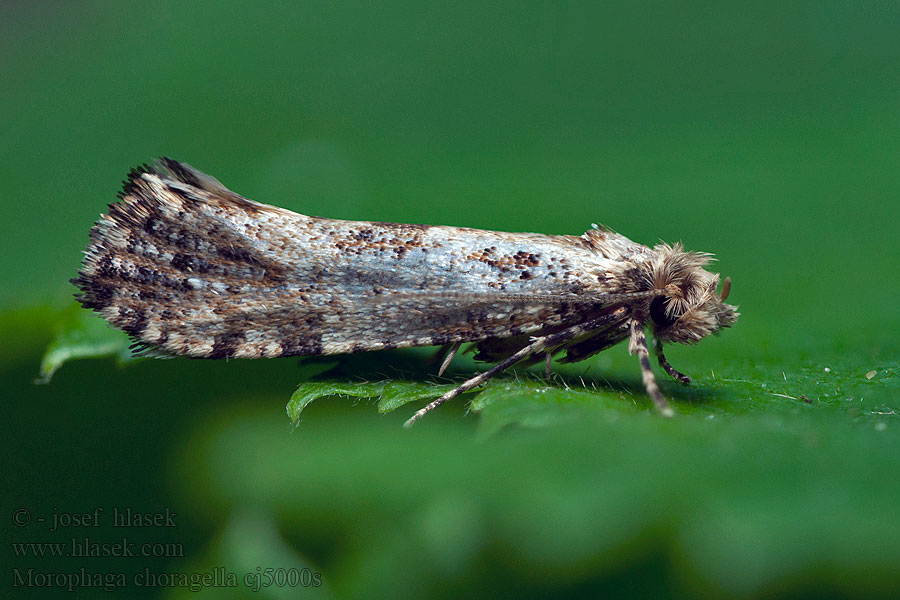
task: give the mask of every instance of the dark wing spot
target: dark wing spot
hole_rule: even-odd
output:
[[[244,340],[244,336],[242,332],[238,331],[230,331],[216,336],[214,340],[213,348],[208,357],[213,359],[233,357],[237,349]]]

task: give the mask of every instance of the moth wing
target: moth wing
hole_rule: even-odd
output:
[[[94,227],[81,272],[73,282],[82,290],[80,301],[146,346],[168,353],[211,358],[327,354],[516,337],[551,331],[585,321],[606,307],[595,300],[596,282],[610,280],[619,263],[608,255],[628,239],[599,229],[580,237],[503,233],[462,228],[346,221],[309,217],[242,198],[213,178],[182,163],[163,158],[152,166],[133,170],[118,201]]]

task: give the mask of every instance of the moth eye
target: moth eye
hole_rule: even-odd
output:
[[[678,319],[667,315],[666,308],[666,298],[662,296],[658,296],[650,303],[650,316],[657,327],[664,328],[671,326]]]

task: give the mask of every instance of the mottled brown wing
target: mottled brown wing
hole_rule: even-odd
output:
[[[73,282],[81,289],[80,301],[145,345],[170,353],[212,358],[329,354],[511,337],[553,330],[584,321],[610,307],[592,300],[597,294],[627,292],[618,287],[621,257],[604,256],[590,236],[610,235],[608,242],[638,255],[647,249],[623,237],[596,231],[583,237],[503,233],[462,228],[345,221],[309,217],[248,200],[228,190],[216,180],[184,164],[163,158],[158,164],[132,171],[117,202],[94,226],[81,271]]]

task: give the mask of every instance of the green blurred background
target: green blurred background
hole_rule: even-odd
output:
[[[889,597],[900,592],[900,359],[900,242],[900,4],[895,2],[623,3],[335,3],[9,3],[0,10],[0,189],[4,211],[0,256],[0,370],[5,399],[3,465],[8,587],[32,568],[32,582],[50,580],[49,587],[11,587],[16,596],[64,594],[50,574],[123,574],[128,597],[195,597],[179,584],[135,584],[135,573],[249,573],[286,567],[323,575],[322,586],[204,589],[212,597],[550,595],[721,597]],[[671,363],[697,380],[692,391],[663,383],[681,416],[670,423],[655,417],[641,391],[637,363],[620,347],[572,368],[540,399],[528,377],[512,378],[479,415],[465,412],[464,401],[443,408],[411,432],[399,429],[414,405],[381,416],[370,402],[334,397],[314,402],[293,430],[283,406],[298,383],[332,365],[289,359],[247,362],[81,360],[64,366],[48,385],[34,385],[43,351],[62,331],[58,349],[79,335],[122,342],[72,308],[71,285],[89,229],[131,167],[163,154],[189,162],[245,196],[312,215],[574,234],[601,222],[646,245],[660,239],[715,253],[743,315],[735,328],[696,347],[669,350]],[[351,381],[394,378],[429,381],[429,351],[413,350],[342,358],[330,378]],[[25,557],[20,543],[80,540],[181,544],[181,557]],[[177,527],[112,528],[113,509],[175,513]],[[91,512],[103,507],[101,526],[50,529],[53,515]],[[473,361],[461,359],[455,376],[471,373]]]

